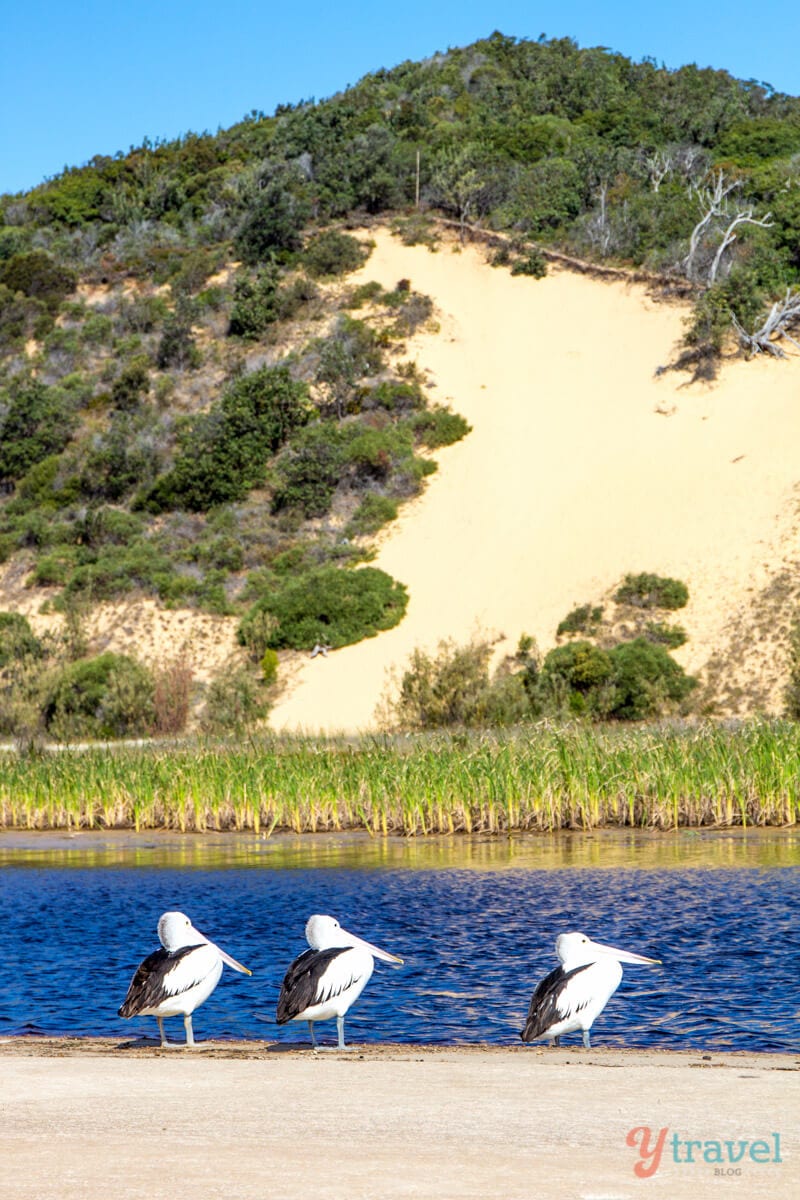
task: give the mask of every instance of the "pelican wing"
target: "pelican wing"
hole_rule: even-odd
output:
[[[583,980],[578,980],[578,987],[574,981],[592,964],[586,964],[568,971],[560,966],[548,974],[536,987],[531,1000],[525,1026],[520,1035],[523,1041],[528,1042],[546,1033],[553,1025],[578,1012],[590,1003],[592,996],[588,989],[581,987]]]
[[[308,949],[292,962],[283,981],[277,1007],[277,1023],[283,1024],[297,1017],[313,1005],[329,999],[340,992],[354,980],[350,975],[335,983],[326,980],[325,975],[331,964],[340,956],[347,953],[350,947],[335,947],[323,950]]]
[[[174,951],[168,951],[162,948],[149,955],[139,966],[132,980],[124,1001],[118,1012],[119,1017],[129,1018],[157,1005],[170,996],[181,994],[202,981],[208,973],[208,962],[205,956],[195,956],[194,962],[184,960],[198,950],[198,946],[187,946]]]

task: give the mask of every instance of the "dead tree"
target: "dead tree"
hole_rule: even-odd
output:
[[[693,183],[692,188],[700,204],[702,216],[695,226],[690,237],[689,250],[681,265],[688,279],[696,278],[696,259],[701,245],[712,231],[721,236],[706,276],[706,286],[712,286],[716,280],[725,250],[737,239],[736,229],[744,223],[768,228],[772,225],[771,212],[762,218],[756,218],[752,207],[733,210],[729,201],[730,195],[742,186],[741,180],[726,180],[721,168],[712,178],[711,186],[700,187]]]
[[[800,291],[794,292],[789,288],[784,299],[773,304],[769,314],[761,326],[750,333],[746,332],[734,314],[732,320],[741,344],[752,355],[765,352],[779,358],[787,358],[786,353],[778,343],[778,339],[785,338],[800,350],[800,343],[787,331],[800,321]]]

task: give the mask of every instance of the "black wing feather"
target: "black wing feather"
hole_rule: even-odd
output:
[[[308,949],[294,960],[288,969],[283,981],[277,1007],[277,1024],[283,1024],[293,1019],[319,1000],[318,994],[318,984],[321,976],[332,961],[350,948],[346,947],[337,947],[324,950]]]
[[[558,1009],[557,1002],[564,985],[572,978],[593,964],[585,964],[566,972],[562,966],[557,967],[538,984],[532,996],[525,1025],[520,1035],[523,1041],[529,1042],[542,1035],[554,1024],[564,1018]]]
[[[118,1012],[119,1017],[128,1018],[135,1016],[144,1009],[157,1006],[165,997],[162,985],[165,976],[177,962],[197,948],[197,946],[187,946],[174,951],[168,951],[162,948],[152,953],[139,965],[129,987],[126,997]]]

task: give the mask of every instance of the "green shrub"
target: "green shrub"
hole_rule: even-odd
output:
[[[0,423],[0,481],[17,481],[35,464],[51,455],[60,453],[70,439],[75,422],[72,407],[59,390],[34,381],[13,385],[4,398],[7,404],[5,414]]]
[[[430,408],[416,414],[411,419],[410,423],[416,440],[430,449],[434,449],[453,444],[471,432],[472,428],[463,416],[441,405],[435,405]]]
[[[263,681],[266,686],[270,686],[276,681],[277,677],[279,663],[278,654],[274,649],[267,648],[261,658],[260,663]]]
[[[559,624],[556,632],[557,636],[579,633],[587,634],[592,632],[602,620],[603,612],[603,607],[587,604],[574,608]]]
[[[189,419],[179,433],[179,450],[172,469],[137,499],[135,506],[154,513],[175,508],[202,511],[244,499],[250,490],[264,483],[267,460],[283,443],[292,431],[307,422],[310,411],[306,384],[293,381],[287,367],[265,367],[235,380],[208,413]]]
[[[162,370],[172,367],[181,370],[195,368],[200,365],[201,357],[192,333],[191,319],[185,311],[176,311],[165,319],[162,335],[157,349],[156,358],[157,366]]]
[[[302,259],[307,271],[314,277],[336,276],[354,271],[360,268],[369,256],[369,249],[354,237],[336,230],[327,230],[311,240],[303,252]]]
[[[311,215],[311,202],[305,178],[299,169],[287,166],[274,170],[272,176],[259,191],[234,240],[235,252],[250,265],[269,260],[274,255],[283,256],[301,248],[300,232]]]
[[[143,734],[150,729],[153,719],[153,680],[146,668],[128,656],[106,653],[97,657],[78,661],[61,669],[51,681],[43,702],[43,714],[46,727],[54,736],[64,740],[79,737],[119,737]]]
[[[317,382],[329,384],[332,402],[337,416],[341,418],[348,412],[357,410],[359,405],[353,403],[355,385],[364,377],[376,374],[381,368],[383,359],[377,336],[368,325],[343,314],[338,320],[332,333],[322,344],[315,378]]]
[[[387,496],[372,492],[366,495],[348,523],[344,534],[349,537],[364,536],[373,534],[383,526],[396,519],[398,510],[396,502]]]
[[[663,608],[673,610],[683,607],[687,604],[689,596],[688,589],[681,581],[648,573],[627,574],[613,598],[619,603],[642,608]]]
[[[661,622],[648,622],[645,628],[645,635],[647,639],[657,644],[661,644],[669,649],[676,649],[688,641],[685,629],[681,626],[674,626]]]
[[[287,509],[299,512],[306,518],[320,517],[327,513],[343,472],[344,453],[342,432],[335,422],[326,421],[318,423],[303,430],[280,460],[276,474],[276,485],[272,501],[272,512],[278,513]]]
[[[136,408],[141,400],[146,396],[150,385],[149,373],[146,363],[140,359],[134,361],[123,368],[121,373],[112,385],[111,394],[111,402],[116,409],[124,411]]]
[[[44,646],[40,639],[35,636],[28,620],[24,615],[14,612],[0,612],[0,668],[27,658],[39,659],[44,655]]]
[[[384,294],[384,290],[382,286],[379,282],[373,280],[360,285],[353,290],[349,297],[345,306],[350,309],[358,309],[364,306],[364,304],[375,302]]]
[[[654,644],[642,637],[617,646],[609,652],[613,668],[614,702],[608,714],[616,719],[641,720],[658,715],[667,708],[685,700],[698,683],[695,679],[686,675],[682,667],[674,661],[663,646]]]
[[[276,308],[278,320],[287,320],[292,318],[306,305],[311,303],[319,297],[319,290],[313,281],[303,276],[298,276],[279,288],[276,297]]]
[[[394,379],[382,381],[369,391],[362,407],[382,408],[391,413],[401,414],[424,408],[425,400],[422,390],[418,383]]]
[[[241,734],[250,729],[267,715],[269,705],[258,684],[245,668],[230,667],[213,679],[209,686],[201,724],[205,732],[219,735],[227,733]]]
[[[526,275],[536,278],[544,278],[547,273],[547,260],[538,248],[533,248],[513,262],[510,272],[512,276]]]
[[[74,291],[77,283],[77,277],[73,271],[59,263],[48,254],[40,249],[16,254],[0,265],[0,285],[4,285],[13,293],[19,293],[41,302],[50,313],[54,314],[62,300]]]
[[[279,275],[277,269],[272,265],[268,265],[259,272],[254,279],[244,277],[237,280],[234,289],[234,298],[229,325],[229,334],[250,339],[258,339],[270,324],[278,319],[278,291]]]
[[[286,578],[252,608],[240,625],[239,638],[246,645],[248,627],[258,613],[265,611],[277,619],[278,625],[268,642],[272,649],[288,648],[311,650],[317,642],[336,648],[359,641],[396,625],[404,615],[408,600],[406,588],[378,568],[345,569],[325,565],[300,576]]]
[[[576,641],[552,650],[546,655],[538,679],[538,693],[545,710],[558,712],[566,710],[575,715],[607,715],[613,705],[613,664],[608,652],[586,641]]]
[[[432,729],[458,725],[472,726],[482,724],[485,718],[487,697],[489,690],[489,666],[491,647],[487,640],[475,640],[462,647],[449,640],[442,640],[436,654],[429,654],[418,648],[413,651],[408,667],[401,678],[398,698],[395,705],[395,717],[401,728],[416,730]]]

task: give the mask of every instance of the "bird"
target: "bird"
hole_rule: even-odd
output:
[[[525,1043],[544,1036],[558,1046],[562,1035],[581,1030],[585,1049],[591,1048],[590,1028],[620,984],[623,975],[621,963],[660,965],[659,961],[595,942],[579,931],[558,936],[554,947],[562,964],[546,976],[537,986],[531,999],[525,1026],[520,1035]]]
[[[338,1049],[345,1049],[344,1030],[344,1016],[360,995],[373,973],[375,957],[399,967],[404,960],[377,947],[342,928],[336,919],[328,915],[314,914],[307,921],[305,935],[310,947],[292,962],[283,980],[277,1006],[277,1021],[279,1025],[292,1021],[307,1021],[313,1049],[317,1049],[314,1022],[337,1018]]]
[[[252,972],[219,948],[194,927],[188,916],[181,912],[172,911],[162,914],[158,922],[158,936],[162,947],[144,959],[135,972],[118,1015],[126,1019],[139,1015],[153,1015],[157,1019],[162,1047],[176,1045],[167,1041],[163,1023],[163,1017],[183,1015],[187,1047],[195,1046],[192,1023],[192,1012],[209,997],[219,981],[224,963],[249,976]]]

